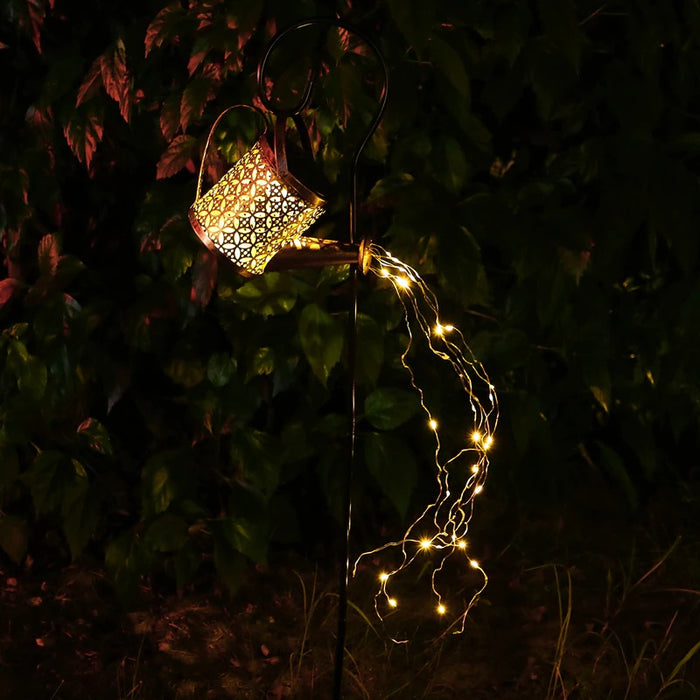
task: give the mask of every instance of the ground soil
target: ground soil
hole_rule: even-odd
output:
[[[638,516],[586,502],[524,515],[493,504],[490,518],[474,538],[491,539],[482,561],[490,576],[489,588],[471,613],[464,634],[442,636],[417,611],[410,643],[396,646],[372,612],[371,593],[355,581],[351,585],[344,681],[344,698],[475,698],[700,698],[700,652],[692,650],[700,638],[700,528],[690,505],[667,499]],[[268,566],[252,568],[237,595],[229,596],[212,583],[178,592],[146,581],[135,604],[127,608],[117,599],[100,565],[85,559],[71,564],[28,559],[19,567],[3,559],[0,565],[0,698],[10,700],[178,699],[331,698],[336,630],[338,574],[330,564],[322,566],[287,550],[274,553]]]

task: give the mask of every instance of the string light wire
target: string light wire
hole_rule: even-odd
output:
[[[434,464],[436,483],[435,497],[405,531],[401,538],[362,553],[354,563],[353,576],[357,575],[359,564],[365,560],[380,563],[384,555],[391,553],[398,564],[381,570],[377,575],[379,586],[374,598],[375,611],[380,619],[400,608],[402,601],[391,593],[393,583],[414,565],[424,569],[427,555],[433,564],[430,585],[435,615],[451,619],[446,628],[456,634],[463,633],[469,612],[487,586],[488,576],[478,561],[470,556],[467,537],[476,498],[484,489],[489,467],[488,451],[492,447],[499,414],[497,394],[483,366],[474,356],[458,328],[442,321],[436,296],[417,272],[380,246],[372,244],[369,249],[369,271],[392,284],[402,305],[408,340],[400,358],[401,365],[407,371],[435,439]],[[409,360],[409,353],[419,338],[424,339],[429,352],[452,367],[466,398],[472,425],[465,426],[462,440],[449,451],[441,442],[438,419],[433,413]],[[465,566],[479,573],[481,581],[467,601],[448,600],[441,583],[441,577],[449,560],[455,556],[463,558]]]

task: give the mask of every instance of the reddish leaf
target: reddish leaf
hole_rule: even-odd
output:
[[[211,8],[208,7],[198,12],[196,16],[198,21],[197,29],[197,33],[200,33],[204,30],[210,27],[214,24],[214,17],[213,12]]]
[[[211,48],[211,44],[208,39],[199,38],[195,41],[188,64],[188,70],[190,77],[201,64],[206,57]]]
[[[161,157],[157,165],[156,177],[159,179],[170,177],[184,168],[191,157],[195,146],[197,142],[194,137],[186,135],[178,135],[172,140],[167,149]]]
[[[204,248],[199,253],[192,269],[192,285],[190,297],[191,302],[202,308],[208,304],[211,298],[216,281],[218,268],[218,261],[216,255]]]
[[[40,54],[42,53],[41,44],[41,29],[43,25],[45,17],[45,8],[43,2],[40,0],[27,0],[27,8],[32,40]]]
[[[173,38],[177,35],[181,19],[185,16],[183,10],[179,3],[176,2],[163,8],[156,16],[147,28],[144,41],[145,49],[145,56],[147,56],[153,48],[160,48],[166,40]]]
[[[219,88],[223,81],[222,75],[223,73],[223,68],[221,64],[217,63],[211,63],[211,62],[204,66],[201,72],[201,76],[210,80],[212,84],[213,89]],[[208,99],[212,99],[214,95],[213,95]]]
[[[9,277],[0,281],[0,307],[4,306],[12,297],[19,285],[19,281],[13,277]]]
[[[53,121],[53,114],[50,106],[46,106],[43,110],[39,109],[32,105],[27,111],[25,117],[27,122],[40,131],[43,135],[50,134]]]
[[[93,111],[91,111],[82,117],[78,115],[64,127],[64,135],[71,150],[80,162],[84,162],[89,169],[94,153],[103,135],[103,124],[101,116]]]
[[[76,107],[94,96],[99,88],[102,84],[102,56],[99,56],[92,64],[78,91],[76,102]]]
[[[8,277],[13,278],[18,280],[22,279],[22,271],[21,266],[16,259],[22,232],[21,227],[17,229],[5,228],[2,233],[1,240],[4,259],[4,264],[6,268]]]
[[[101,71],[102,81],[107,94],[119,104],[120,112],[125,121],[129,122],[133,100],[130,83],[130,78],[126,64],[126,56],[124,42],[120,37],[116,42],[113,50],[103,54],[101,62]]]
[[[196,77],[188,84],[183,93],[180,106],[180,124],[184,132],[187,127],[192,121],[201,117],[203,113],[206,103],[214,97],[214,92],[212,88],[212,82],[209,78],[201,77]]]
[[[41,276],[53,277],[57,270],[59,259],[59,252],[56,237],[52,234],[46,234],[40,241],[38,247],[38,265]]]
[[[233,73],[237,73],[242,70],[243,62],[243,57],[241,52],[237,50],[226,50],[224,53],[224,62],[228,70]]]
[[[180,104],[181,98],[177,95],[172,95],[163,101],[160,117],[160,126],[162,134],[167,141],[171,141],[177,132],[180,121]]]

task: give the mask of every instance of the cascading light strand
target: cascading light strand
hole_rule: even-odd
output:
[[[375,596],[375,610],[380,619],[399,608],[398,600],[391,592],[399,577],[413,567],[422,571],[428,558],[431,565],[430,592],[436,617],[448,619],[447,628],[456,634],[464,631],[468,613],[486,587],[488,578],[478,561],[469,554],[468,532],[474,509],[474,501],[484,489],[489,467],[488,452],[494,441],[493,435],[498,423],[498,401],[495,389],[482,365],[474,356],[460,331],[453,324],[442,321],[436,297],[415,270],[374,243],[369,250],[370,260],[368,270],[392,285],[403,307],[408,341],[400,360],[418,394],[421,406],[427,417],[427,427],[435,435],[434,464],[436,486],[435,497],[399,538],[363,553],[355,561],[353,576],[357,575],[359,565],[366,560],[381,562],[385,556],[395,563],[385,566],[377,576],[379,587]],[[463,426],[462,439],[456,442],[451,439],[449,448],[441,442],[439,416],[409,360],[409,355],[419,340],[424,340],[426,349],[452,369],[466,398],[467,425]],[[464,573],[471,569],[479,574],[480,582],[474,585],[471,595],[460,594],[450,597],[445,589],[446,566],[453,555],[462,558]]]

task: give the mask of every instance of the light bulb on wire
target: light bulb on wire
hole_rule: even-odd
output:
[[[357,574],[360,563],[369,560],[381,562],[385,554],[399,564],[384,568],[378,576],[380,585],[375,597],[375,611],[382,620],[387,611],[397,608],[396,598],[391,595],[390,589],[395,580],[413,566],[424,567],[427,559],[433,566],[430,581],[430,593],[434,601],[433,609],[439,618],[448,617],[448,630],[460,634],[464,629],[468,613],[486,587],[488,578],[478,561],[470,556],[466,538],[473,513],[475,497],[483,491],[489,464],[487,453],[494,443],[493,435],[498,422],[498,402],[496,392],[480,362],[474,356],[461,333],[454,325],[441,321],[436,297],[416,271],[374,243],[369,250],[369,271],[392,284],[403,307],[408,340],[400,360],[420,398],[420,404],[428,419],[427,424],[435,437],[434,468],[437,487],[435,500],[428,504],[400,538],[363,553],[355,561],[353,575]],[[439,423],[428,404],[425,391],[419,384],[408,358],[412,345],[422,338],[431,354],[452,368],[464,393],[471,425],[464,425],[463,443],[449,452],[440,441]],[[467,600],[449,600],[443,590],[445,586],[442,579],[448,559],[460,556],[466,570],[471,569],[480,575],[481,580]],[[469,460],[467,465],[460,467],[463,460]],[[451,482],[456,482],[457,488],[451,488]]]

